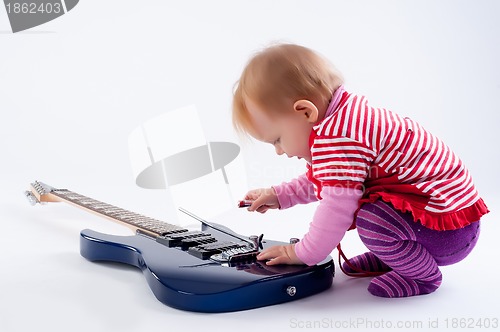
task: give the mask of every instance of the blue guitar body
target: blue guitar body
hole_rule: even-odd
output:
[[[235,266],[224,266],[216,262],[199,259],[177,248],[169,248],[144,235],[124,236],[116,236],[99,233],[88,229],[81,232],[80,245],[81,255],[91,261],[105,261],[118,262],[131,265],[141,269],[152,291],[158,300],[169,306],[184,310],[203,312],[223,312],[243,310],[286,302],[312,295],[330,288],[334,272],[334,266],[330,257],[320,264],[311,267],[283,265],[271,267],[260,261],[239,264]],[[284,244],[279,242],[266,241],[265,246]]]

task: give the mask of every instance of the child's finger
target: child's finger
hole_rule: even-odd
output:
[[[265,249],[256,256],[257,260],[262,260],[271,259],[275,257],[275,253],[274,255],[273,252],[274,247],[269,248]]]
[[[258,211],[258,209],[265,205],[265,198],[261,196],[260,197],[256,197],[253,201],[251,205],[248,207],[248,211]]]
[[[265,213],[269,208],[270,207],[266,205],[262,205],[258,207],[255,211],[259,212],[260,213]]]
[[[288,257],[284,256],[279,256],[267,261],[266,264],[267,265],[271,265],[286,264],[290,264],[290,261]]]
[[[253,191],[250,191],[245,195],[244,200],[256,200],[260,195],[260,193],[255,190],[251,190]]]

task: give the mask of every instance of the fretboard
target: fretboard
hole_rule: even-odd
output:
[[[169,224],[163,221],[152,218],[114,206],[79,194],[65,189],[53,189],[50,194],[58,197],[63,200],[76,206],[90,211],[94,213],[124,224],[135,230],[139,230],[153,236],[157,236],[174,233],[187,231],[187,230],[175,225]]]

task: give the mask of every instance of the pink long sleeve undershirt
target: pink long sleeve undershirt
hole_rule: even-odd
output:
[[[354,219],[354,214],[358,208],[359,200],[362,195],[362,191],[357,189],[323,186],[321,193],[322,198],[315,212],[308,231],[301,240],[295,246],[295,253],[301,261],[308,265],[313,265],[320,262],[329,255],[340,242],[351,225]],[[314,188],[312,183],[307,179],[306,175],[302,175],[290,182],[272,187],[275,189],[281,209],[285,209],[293,206],[297,204],[304,204],[316,201],[318,200],[314,193]]]

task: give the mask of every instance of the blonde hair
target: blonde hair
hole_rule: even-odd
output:
[[[313,101],[320,101],[328,104],[333,92],[344,82],[340,73],[325,59],[310,49],[302,46],[291,44],[279,44],[267,48],[253,56],[244,69],[239,80],[236,84],[233,95],[233,105],[232,115],[233,125],[238,132],[248,133],[254,127],[245,104],[245,99],[249,98],[258,105],[274,115],[292,110],[294,102],[300,99],[307,99]]]

